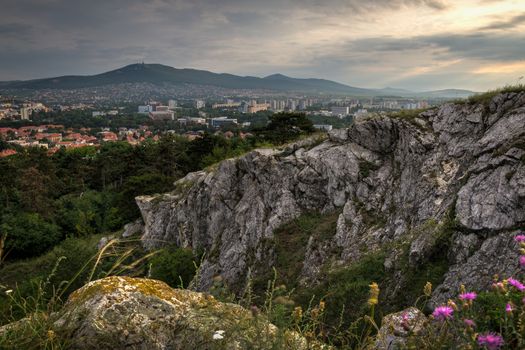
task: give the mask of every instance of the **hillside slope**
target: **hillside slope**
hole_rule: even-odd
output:
[[[215,86],[232,89],[261,89],[281,91],[293,91],[339,93],[366,95],[374,94],[374,90],[362,89],[353,87],[327,80],[319,79],[300,79],[292,78],[281,75],[274,75],[263,78],[247,76],[243,77],[230,74],[219,74],[203,70],[189,69],[179,69],[159,64],[134,64],[93,76],[66,76],[26,81],[5,82],[0,84],[1,88],[26,89],[72,89],[102,86],[111,84],[134,83],[151,83],[190,84]]]
[[[324,142],[304,141],[281,150],[257,150],[237,159],[223,161],[216,169],[190,174],[176,183],[175,191],[162,195],[137,197],[146,227],[142,240],[150,248],[173,243],[207,251],[197,283],[201,290],[209,290],[214,276],[220,275],[233,290],[242,290],[250,272],[256,275],[277,264],[280,258],[277,243],[283,233],[282,226],[305,214],[335,215],[336,223],[322,235],[311,234],[284,254],[293,254],[301,249],[298,284],[310,287],[322,280],[326,273],[354,264],[374,252],[383,252],[382,263],[391,281],[384,292],[393,298],[407,292],[416,272],[431,264],[445,267],[436,280],[440,284],[433,292],[433,301],[442,301],[455,294],[463,282],[475,291],[490,287],[493,275],[512,276],[519,270],[517,247],[511,238],[525,226],[525,92],[500,94],[485,103],[447,104],[417,115],[400,117],[378,117],[358,122],[348,129],[334,130]]]
[[[223,73],[219,74],[204,70],[190,69],[179,69],[159,64],[133,64],[100,74],[88,76],[72,75],[24,81],[14,81],[0,82],[0,89],[44,90],[49,89],[61,89],[65,90],[101,87],[110,85],[116,88],[120,84],[165,84],[178,86],[186,84],[231,89],[266,90],[280,92],[297,92],[321,94],[341,94],[357,96],[391,96],[429,98],[462,98],[474,95],[472,91],[451,89],[438,91],[416,92],[400,89],[368,89],[351,86],[324,79],[309,78],[305,79],[289,77],[281,74],[275,74],[262,78],[250,76],[240,76]],[[129,89],[129,86],[119,86],[123,89]]]

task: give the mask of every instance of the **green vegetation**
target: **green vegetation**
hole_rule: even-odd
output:
[[[412,266],[409,262],[409,238],[404,244],[395,242],[381,250],[372,252],[365,248],[362,257],[357,261],[349,265],[337,268],[332,266],[333,261],[326,261],[320,275],[313,287],[305,288],[299,285],[298,280],[303,267],[306,247],[311,235],[314,239],[321,248],[335,233],[339,211],[327,214],[311,213],[304,214],[276,230],[274,240],[275,250],[275,282],[281,294],[290,299],[292,305],[299,305],[306,310],[312,302],[316,303],[323,301],[326,307],[325,314],[326,318],[324,326],[327,332],[335,332],[335,327],[363,325],[360,317],[367,309],[366,301],[370,284],[374,282],[384,285],[403,285],[403,292],[390,295],[388,300],[382,300],[381,307],[377,307],[375,323],[379,321],[383,313],[397,310],[402,307],[413,305],[420,296],[427,282],[437,285],[441,283],[449,265],[447,254],[456,225],[453,220],[454,214],[450,212],[441,224],[431,219],[416,232],[410,233],[411,237],[426,234],[433,237],[432,249],[426,255],[427,259]],[[372,212],[367,212],[361,203],[358,207],[367,227],[379,227],[385,224],[383,217]],[[385,257],[393,251],[399,251],[398,258],[395,263],[396,269],[402,271],[401,275],[394,276],[384,268]],[[253,282],[254,292],[261,300],[267,279],[272,279],[271,273],[267,272]],[[336,252],[326,252],[332,256]]]
[[[242,138],[238,135],[231,138],[207,134],[192,141],[182,137],[167,135],[156,142],[149,141],[137,146],[122,142],[104,143],[100,148],[90,147],[69,150],[63,149],[49,157],[45,150],[36,148],[20,149],[17,155],[0,159],[0,232],[5,242],[2,251],[2,260],[10,261],[39,255],[47,251],[67,237],[78,237],[114,231],[138,217],[139,212],[134,200],[135,196],[173,191],[173,183],[188,173],[208,167],[225,159],[241,155],[263,144],[279,145],[299,138],[313,132],[312,124],[304,115],[281,113],[273,116],[269,126],[258,130],[254,137]]]
[[[102,236],[97,235],[84,238],[68,238],[47,253],[36,258],[15,261],[7,264],[0,269],[0,284],[6,289],[16,290],[16,297],[22,299],[34,297],[39,288],[43,288],[41,297],[49,300],[54,290],[67,283],[67,288],[62,290],[64,296],[83,285],[87,280],[90,270],[94,265],[92,258],[97,252],[96,245]],[[9,297],[3,291],[0,295],[0,325],[23,317],[26,310],[22,309],[23,305],[11,305]]]
[[[384,264],[385,254],[381,252],[364,255],[359,261],[348,266],[331,271],[327,271],[323,279],[315,287],[298,291],[297,300],[301,305],[307,305],[313,299],[318,301],[323,299],[326,304],[327,323],[335,327],[341,318],[341,314],[345,325],[348,326],[366,312],[366,301],[368,297],[369,285],[373,282],[381,283],[386,280],[387,275],[385,271]]]
[[[402,110],[392,113],[389,114],[390,117],[408,121],[412,123],[414,123],[416,118],[418,118],[420,114],[430,109],[428,108],[424,108],[422,109],[410,109],[412,110],[406,109]]]
[[[302,136],[315,132],[312,122],[304,114],[298,113],[279,113],[271,116],[268,124],[264,130],[257,130],[257,133],[261,139],[273,143],[281,144],[290,140],[295,140]]]
[[[47,222],[37,213],[18,213],[20,214],[4,215],[0,229],[5,234],[5,245],[4,249],[13,256],[18,258],[39,255],[55,245],[60,241],[60,232],[58,226]]]
[[[179,248],[174,246],[163,249],[150,259],[150,273],[149,277],[163,281],[172,287],[186,288],[194,277],[196,272],[196,258],[190,248]]]
[[[275,231],[275,242],[276,262],[275,266],[277,270],[279,283],[295,283],[301,271],[309,238],[312,237],[317,242],[322,242],[332,238],[335,233],[339,212],[337,211],[332,213],[323,215],[315,212],[304,214],[284,225]],[[289,285],[290,289],[296,285]]]
[[[390,113],[387,115],[391,118],[402,120],[407,122],[419,129],[423,131],[427,131],[431,128],[422,124],[415,119],[419,118],[420,114],[427,111],[431,110],[438,107],[431,107],[429,108],[418,109],[412,110],[403,110],[396,112]]]
[[[499,94],[506,93],[517,93],[525,91],[525,84],[519,84],[517,85],[508,85],[501,88],[474,95],[465,100],[456,101],[457,103],[480,104],[487,106],[493,98]]]
[[[379,166],[372,162],[370,162],[365,160],[361,160],[360,162],[359,160],[359,174],[360,174],[362,178],[367,178],[373,170],[374,171],[379,170]]]
[[[266,300],[267,280],[273,280],[276,295],[272,296],[278,300],[273,318],[277,318],[285,325],[284,316],[293,306],[299,306],[304,310],[311,310],[311,303],[323,302],[326,308],[324,312],[326,317],[325,328],[332,331],[338,325],[347,327],[361,315],[366,306],[366,299],[368,295],[369,285],[373,282],[385,281],[387,276],[383,265],[385,256],[383,252],[373,253],[366,255],[357,262],[348,266],[330,270],[331,261],[326,262],[319,278],[313,287],[307,289],[299,285],[298,280],[303,266],[308,240],[312,237],[318,246],[323,247],[323,243],[329,242],[336,233],[336,226],[340,211],[336,211],[326,214],[322,214],[313,212],[304,214],[277,229],[274,234],[275,258],[274,271],[269,271],[253,281],[253,290],[256,296],[255,300]],[[326,252],[332,254],[335,252]]]

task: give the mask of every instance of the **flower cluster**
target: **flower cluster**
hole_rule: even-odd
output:
[[[434,310],[432,314],[435,320],[441,321],[442,322],[452,318],[453,316],[454,310],[452,307],[448,306],[439,306],[434,309]]]
[[[473,314],[472,306],[474,302],[478,297],[477,293],[473,291],[468,291],[462,284],[457,300],[461,301],[462,309],[459,309],[453,300],[449,300],[447,304],[436,307],[432,314],[435,321],[442,323],[447,322],[451,324],[455,322],[454,318],[461,320],[465,334],[471,334],[472,340],[477,342],[477,346],[483,349],[492,350],[496,350],[501,348],[505,342],[502,334],[506,334],[503,329],[501,334],[492,332],[479,333],[475,332],[476,324],[472,318]],[[517,313],[516,298],[517,293],[525,293],[525,284],[513,277],[500,281],[496,275],[493,288],[499,297],[506,301],[504,311],[506,315],[504,320],[512,320]],[[525,234],[519,234],[513,238],[520,246],[520,250],[519,265],[525,269]],[[525,306],[525,296],[521,295],[522,301]],[[458,311],[458,316],[455,318],[455,311]]]
[[[502,346],[504,342],[502,337],[498,334],[494,333],[486,333],[482,334],[478,334],[477,341],[479,345],[484,347],[489,350],[494,350],[498,349]]]
[[[466,292],[459,295],[459,299],[463,301],[472,301],[476,299],[477,295],[475,292]]]
[[[514,287],[521,292],[525,290],[525,285],[524,285],[519,281],[513,278],[509,278],[506,280],[507,284],[508,284]]]

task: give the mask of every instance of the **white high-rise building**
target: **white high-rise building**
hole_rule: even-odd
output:
[[[331,107],[332,116],[336,116],[341,118],[345,117],[350,114],[350,108],[348,107],[341,107],[333,106],[335,107]]]
[[[168,108],[171,110],[176,109],[176,108],[178,105],[176,100],[174,100],[170,99],[168,102]]]
[[[138,113],[143,114],[148,114],[153,111],[153,106],[149,105],[140,105],[142,106],[138,106]]]
[[[22,121],[23,120],[29,120],[30,115],[31,113],[31,109],[27,107],[24,107],[20,109],[20,113]]]
[[[194,103],[195,108],[200,109],[204,108],[205,106],[205,101],[203,100],[195,100]]]

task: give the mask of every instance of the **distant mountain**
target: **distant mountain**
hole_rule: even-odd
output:
[[[475,94],[477,93],[469,90],[457,89],[443,89],[445,90],[440,90],[423,92],[417,93],[416,96],[434,98],[466,98]]]
[[[384,95],[403,96],[413,95],[417,93],[414,92],[409,90],[398,88],[385,87],[387,88],[379,89],[374,90],[380,94]]]
[[[388,88],[379,89],[375,90],[379,95],[388,96],[412,97],[425,98],[447,99],[460,98],[466,98],[477,93],[469,90],[455,89],[447,89],[441,90],[420,92],[416,92],[404,89],[394,88],[387,87]]]
[[[390,88],[380,89],[367,89],[350,86],[325,79],[305,79],[293,78],[280,74],[275,74],[262,78],[250,76],[240,76],[224,73],[220,74],[202,70],[190,69],[179,69],[159,64],[132,64],[122,68],[96,75],[86,76],[66,76],[24,81],[0,82],[0,88],[7,89],[27,89],[31,90],[50,89],[73,89],[95,87],[113,84],[128,83],[148,83],[159,84],[166,83],[178,85],[183,84],[208,85],[231,89],[261,89],[277,91],[336,94],[341,94],[357,96],[412,96],[428,94],[429,97],[438,97],[445,96],[447,91],[466,91],[464,90],[443,90],[438,92],[416,93],[407,90]],[[449,97],[462,97],[451,93]]]
[[[4,88],[37,89],[71,89],[91,87],[123,83],[160,83],[209,85],[232,89],[262,89],[280,91],[287,91],[348,94],[361,95],[375,95],[375,90],[357,88],[323,79],[297,79],[278,74],[273,75],[263,78],[247,76],[243,77],[225,73],[219,74],[203,70],[187,69],[180,69],[158,64],[132,64],[119,69],[96,75],[88,76],[65,76],[25,81],[3,82],[0,86]]]

